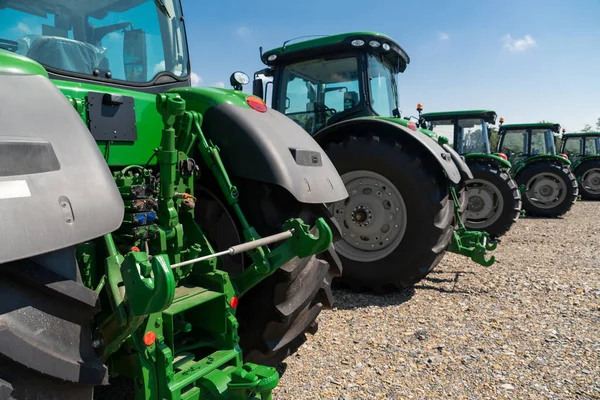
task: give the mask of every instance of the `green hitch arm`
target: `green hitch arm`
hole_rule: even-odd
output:
[[[113,307],[113,314],[104,321],[94,333],[94,346],[101,354],[103,361],[120,348],[127,339],[143,322],[148,315],[162,311],[170,306],[174,298],[175,290],[175,280],[166,255],[155,255],[149,262],[147,253],[139,252],[132,252],[123,257],[119,253],[121,264],[112,255],[106,261],[111,267],[107,271],[110,295],[114,296],[118,301],[116,309],[111,300]],[[109,249],[116,252],[112,238],[108,234],[106,239]],[[124,287],[123,296],[120,288]]]
[[[279,382],[279,376],[276,372],[274,375],[272,368],[251,363],[248,363],[234,371],[231,376],[231,380],[227,385],[228,398],[232,400],[247,400],[250,392],[258,393],[261,400],[272,400],[272,392],[277,386]]]
[[[284,229],[293,231],[293,236],[288,239],[285,243],[270,251],[266,256],[269,262],[262,265],[269,265],[266,271],[260,268],[260,264],[253,264],[237,277],[233,281],[238,293],[238,297],[242,297],[245,293],[265,278],[273,273],[281,266],[295,257],[303,258],[326,251],[333,239],[332,231],[323,218],[318,218],[315,223],[318,232],[318,236],[311,235],[309,226],[303,223],[301,219],[291,219],[286,222]]]
[[[459,209],[459,202],[455,187],[450,187],[450,192],[455,204],[455,215],[459,228],[453,234],[451,242],[447,249],[447,251],[468,257],[473,261],[483,266],[488,267],[495,263],[495,256],[492,255],[489,259],[486,259],[486,252],[495,250],[497,246],[497,242],[491,240],[487,232],[477,231],[471,231],[467,230],[462,221]]]

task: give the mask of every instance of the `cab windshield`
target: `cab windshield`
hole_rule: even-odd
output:
[[[512,129],[504,132],[500,145],[499,151],[506,154],[511,163],[516,162],[530,156],[545,154],[550,154],[555,155],[556,151],[553,133],[551,129]]]
[[[394,116],[395,111],[398,107],[398,101],[397,86],[394,73],[390,61],[384,60],[379,56],[368,54],[368,72],[370,92],[370,100],[373,111],[380,116],[390,117]]]
[[[175,78],[186,78],[189,73],[189,61],[179,0],[102,0],[86,1],[64,0],[0,0],[0,48],[18,53],[39,62],[50,70],[62,73],[141,84],[148,84],[160,75],[169,75]]]
[[[330,118],[337,114],[357,107],[362,101],[359,86],[359,62],[355,55],[343,58],[330,59],[320,58],[287,65],[282,72],[279,99],[279,111],[285,114],[299,124],[308,132],[312,134],[325,127]]]
[[[591,136],[585,137],[580,136],[578,137],[570,137],[564,138],[564,143],[562,152],[566,154],[571,160],[586,156],[600,156],[600,137],[595,136]]]
[[[431,121],[428,128],[437,134],[449,138],[453,138],[450,141],[457,152],[462,155],[470,153],[479,153],[490,154],[490,148],[487,123],[482,118],[475,118],[471,119],[466,119]]]

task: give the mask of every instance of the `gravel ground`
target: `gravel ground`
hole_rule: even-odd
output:
[[[453,254],[447,254],[440,265],[412,290],[385,296],[359,295],[344,290],[336,291],[336,307],[321,314],[319,332],[282,366],[283,375],[274,394],[274,399],[430,399],[441,398],[464,399],[600,399],[600,272],[599,263],[600,203],[578,202],[564,219],[521,219],[503,239],[495,252],[498,261],[488,269]]]

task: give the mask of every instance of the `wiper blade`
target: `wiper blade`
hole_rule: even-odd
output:
[[[155,0],[155,3],[158,8],[169,18],[171,18],[171,16],[166,6],[162,0]]]

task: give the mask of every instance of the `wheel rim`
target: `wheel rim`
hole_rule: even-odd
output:
[[[361,170],[346,173],[341,176],[349,195],[348,199],[331,204],[330,209],[340,226],[343,238],[334,244],[339,254],[351,260],[363,262],[372,262],[383,258],[392,253],[401,242],[406,230],[407,222],[406,206],[400,191],[387,179],[381,175],[371,171]]]
[[[468,226],[475,228],[484,228],[489,226],[496,222],[502,213],[504,205],[504,200],[500,190],[495,185],[488,181],[480,179],[473,179],[467,183],[467,207],[465,211]]]
[[[595,194],[600,194],[600,169],[596,168],[591,168],[585,172],[582,176],[582,185],[585,190],[590,193]]]
[[[527,190],[526,195],[528,200],[537,207],[543,209],[550,209],[561,203],[566,197],[567,188],[564,180],[556,174],[545,172],[536,175],[529,179],[526,185]]]

